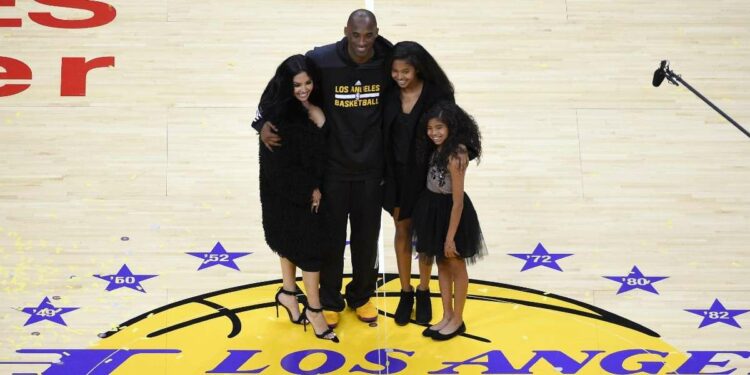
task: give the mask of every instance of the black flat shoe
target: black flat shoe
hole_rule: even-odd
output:
[[[432,309],[430,297],[430,293],[429,289],[423,291],[418,289],[417,289],[415,293],[416,301],[416,308],[415,319],[417,323],[422,324],[428,324],[432,319]]]
[[[396,311],[394,315],[394,319],[397,324],[401,326],[405,325],[409,322],[411,315],[413,307],[414,301],[414,290],[407,292],[402,290],[400,293],[400,299]]]
[[[438,331],[437,331],[431,336],[433,340],[439,341],[443,341],[448,340],[458,335],[465,333],[466,329],[465,325],[463,322],[460,327],[458,327],[455,331],[448,334],[443,334]]]
[[[304,316],[301,312],[296,321],[293,317],[290,309],[280,301],[279,296],[282,294],[295,296],[295,303],[299,303],[301,291],[293,291],[295,292],[288,291],[280,287],[275,296],[275,303],[276,313],[277,319],[279,316],[279,304],[287,311],[289,319],[292,323],[297,324],[302,324],[305,320]],[[306,298],[304,298],[304,299],[306,303]]]
[[[435,334],[439,332],[440,331],[432,330],[431,330],[429,326],[427,328],[422,331],[422,336],[432,338]]]

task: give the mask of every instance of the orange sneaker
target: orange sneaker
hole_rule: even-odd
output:
[[[365,304],[355,309],[357,317],[364,322],[373,322],[377,320],[378,312],[376,308],[369,299]]]
[[[339,321],[339,312],[327,310],[324,310],[323,313],[324,318],[329,328],[334,328],[338,325]]]

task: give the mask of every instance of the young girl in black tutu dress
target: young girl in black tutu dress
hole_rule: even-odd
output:
[[[441,101],[433,106],[421,119],[417,155],[429,163],[426,188],[420,195],[412,213],[414,236],[416,240],[416,248],[420,256],[430,260],[437,259],[443,314],[442,320],[424,330],[423,335],[438,340],[447,340],[467,331],[463,319],[463,311],[468,291],[468,278],[466,263],[473,263],[487,253],[475,209],[464,189],[464,179],[467,168],[462,166],[461,158],[466,159],[467,147],[478,159],[481,155],[481,135],[474,119],[453,102]]]

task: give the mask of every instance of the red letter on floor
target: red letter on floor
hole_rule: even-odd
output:
[[[112,55],[93,59],[87,62],[83,57],[67,57],[62,58],[61,73],[61,85],[60,92],[61,96],[86,96],[86,83],[87,73],[92,69],[104,67],[115,67],[115,59]]]
[[[54,28],[75,29],[92,28],[102,26],[107,24],[116,18],[116,12],[115,8],[108,4],[102,2],[90,0],[34,0],[37,2],[46,5],[77,9],[88,10],[94,14],[87,19],[67,20],[57,18],[48,12],[30,12],[29,17],[35,22],[41,25]]]
[[[26,64],[18,60],[8,57],[0,56],[0,68],[5,71],[0,72],[0,84],[2,80],[28,80],[32,79],[32,71]],[[0,85],[0,97],[15,95],[27,89],[31,84],[6,84],[4,85]]]
[[[18,19],[0,18],[0,27],[22,27],[22,20]],[[15,0],[0,0],[0,7],[15,7]]]

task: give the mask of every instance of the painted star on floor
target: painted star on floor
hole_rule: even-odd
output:
[[[37,307],[26,307],[21,311],[31,315],[24,325],[25,326],[36,323],[40,321],[47,320],[67,327],[67,323],[63,320],[62,315],[69,312],[79,309],[78,307],[55,307],[50,301],[48,297],[45,297]]]
[[[718,299],[716,299],[708,310],[696,309],[685,309],[685,311],[704,317],[698,328],[701,328],[716,323],[722,323],[739,328],[742,328],[734,318],[736,316],[750,312],[750,310],[732,309],[726,309]]]
[[[629,274],[625,276],[603,276],[603,277],[613,281],[621,283],[620,289],[618,290],[617,295],[634,289],[639,289],[656,294],[659,294],[653,285],[654,283],[669,278],[664,276],[644,276],[637,266],[633,266]]]
[[[234,261],[234,259],[242,257],[253,253],[251,252],[227,252],[219,241],[216,244],[210,252],[187,252],[187,254],[203,259],[203,261],[197,271],[218,265],[220,265],[240,271],[240,269]]]
[[[570,256],[574,254],[553,253],[549,253],[541,243],[538,244],[532,253],[525,253],[507,254],[526,261],[521,271],[521,272],[541,266],[553,269],[559,271],[563,271],[556,261]]]
[[[110,282],[106,288],[106,291],[110,291],[125,287],[144,293],[146,292],[140,283],[140,282],[157,276],[159,275],[134,275],[125,263],[117,273],[112,275],[102,275],[96,274],[92,276]]]

